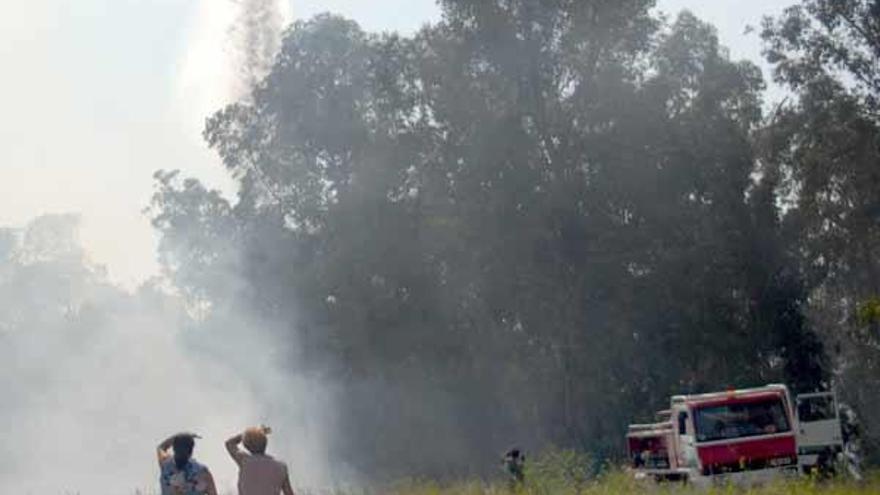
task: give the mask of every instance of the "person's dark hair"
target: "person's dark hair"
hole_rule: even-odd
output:
[[[189,461],[193,453],[195,440],[189,435],[178,435],[173,440],[174,459],[177,469],[183,469]]]

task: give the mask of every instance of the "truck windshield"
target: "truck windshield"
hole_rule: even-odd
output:
[[[790,426],[785,407],[780,399],[767,399],[757,401],[716,405],[697,408],[695,412],[695,428],[698,442],[705,442],[779,433],[790,431]]]

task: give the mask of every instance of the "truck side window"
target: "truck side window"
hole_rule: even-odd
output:
[[[799,400],[798,405],[798,416],[800,421],[805,422],[810,422],[828,420],[833,420],[837,415],[833,397],[829,396],[820,396]]]
[[[687,430],[686,425],[688,416],[687,412],[683,411],[678,414],[678,427],[679,435],[687,435]]]

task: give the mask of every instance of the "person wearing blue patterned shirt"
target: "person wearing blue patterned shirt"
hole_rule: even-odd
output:
[[[196,461],[192,456],[197,435],[189,433],[180,433],[168,438],[158,445],[157,456],[160,469],[160,479],[161,495],[217,495],[216,487],[212,476],[208,468]],[[168,451],[173,449],[173,454]]]

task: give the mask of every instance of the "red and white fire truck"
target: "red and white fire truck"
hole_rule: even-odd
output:
[[[638,478],[652,478],[659,481],[676,480],[686,479],[688,473],[678,465],[678,458],[676,454],[676,432],[673,424],[668,418],[668,413],[666,418],[656,423],[630,425],[627,435],[627,445],[633,468]],[[662,411],[659,415],[664,415]]]
[[[661,417],[659,422],[645,425],[631,425],[627,435],[627,444],[632,466],[638,476],[660,480],[683,480],[699,485],[721,483],[752,484],[797,474],[816,462],[815,450],[827,446],[834,450],[839,442],[840,424],[834,415],[834,424],[811,425],[799,422],[797,408],[786,386],[773,384],[758,388],[692,395],[678,395],[671,398],[669,410],[658,413]],[[807,432],[811,434],[809,455],[799,456],[799,445],[806,440],[803,436]],[[812,394],[804,399],[816,401],[831,394]],[[829,413],[819,415],[823,421],[829,421]],[[807,454],[802,447],[800,454]]]

